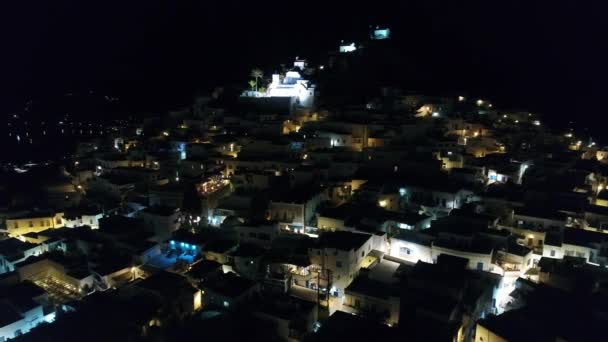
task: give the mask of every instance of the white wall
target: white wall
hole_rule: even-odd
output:
[[[401,240],[397,238],[390,238],[390,250],[389,255],[393,257],[399,258],[407,261],[415,263],[421,261],[429,263],[433,263],[432,251],[430,246],[426,246],[407,241]],[[410,254],[406,254],[406,251],[401,248],[407,248],[410,252]]]
[[[467,252],[446,248],[441,247],[433,246],[432,251],[433,260],[437,260],[438,255],[445,254],[465,258],[469,260],[467,267],[474,270],[478,269],[478,263],[483,263],[482,271],[491,271],[493,265],[492,265],[491,261],[492,253],[488,254],[484,254]]]
[[[33,328],[44,321],[44,315],[43,310],[41,305],[40,305],[24,313],[24,318],[0,328],[0,337],[3,337],[7,339],[13,338],[23,334],[27,333]],[[19,330],[19,333],[16,332]]]
[[[313,248],[309,250],[309,256],[311,263],[323,266],[327,269],[331,271],[332,279],[332,285],[343,295],[344,289],[356,278],[362,262],[372,249],[372,236],[357,250],[345,251],[332,248],[323,248],[321,249]]]

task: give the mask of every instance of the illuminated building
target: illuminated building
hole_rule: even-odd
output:
[[[315,86],[310,83],[310,81],[303,79],[299,72],[295,71],[288,71],[282,79],[279,74],[272,74],[272,83],[268,86],[267,93],[267,97],[287,97],[296,99],[296,105],[309,108],[314,106]]]
[[[16,237],[30,233],[36,233],[48,229],[60,228],[65,226],[64,213],[62,212],[52,212],[37,211],[10,217],[6,220],[6,232],[10,235],[8,236]]]
[[[339,47],[339,52],[342,53],[349,53],[353,52],[357,50],[357,48],[354,42],[350,43],[351,44],[345,43],[342,41]]]
[[[370,34],[370,38],[373,40],[385,40],[390,38],[390,36],[391,32],[389,28],[381,28],[380,26],[376,26],[376,28],[372,30]]]
[[[309,254],[310,262],[321,268],[321,279],[326,280],[319,285],[322,287],[326,287],[332,295],[342,297],[344,294],[344,290],[357,276],[361,267],[363,260],[372,249],[372,236],[368,234],[348,232],[346,231],[324,232],[320,237],[316,246],[309,249]]]
[[[50,312],[43,310],[43,306],[48,306],[48,296],[43,289],[31,283],[23,282],[4,289],[0,297],[0,310],[2,313],[2,319],[0,322],[0,339],[7,340],[26,334],[32,329],[43,323],[52,323],[55,318],[55,311],[51,310]]]

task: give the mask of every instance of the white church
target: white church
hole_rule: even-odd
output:
[[[314,106],[315,87],[310,81],[303,78],[299,71],[288,71],[283,78],[278,74],[273,74],[271,83],[268,87],[265,93],[256,93],[254,97],[287,98],[291,98],[294,105],[300,107],[310,108]],[[302,71],[306,68],[307,64],[305,60],[299,59],[296,57],[294,64],[294,69],[298,69]]]

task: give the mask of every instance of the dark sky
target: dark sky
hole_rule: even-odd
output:
[[[257,65],[268,68],[299,55],[318,56],[341,38],[347,38],[375,23],[389,23],[395,32],[394,39],[417,65],[413,67],[428,78],[419,85],[403,82],[410,88],[466,90],[494,98],[502,105],[525,106],[563,119],[572,113],[578,117],[590,119],[604,116],[603,99],[606,75],[606,6],[600,1],[441,1],[437,0],[397,1],[281,1],[239,1],[75,0],[35,1],[3,1],[0,11],[1,44],[0,67],[0,112],[27,97],[75,88],[105,88],[141,99],[189,97],[196,88],[244,79],[248,70]]]

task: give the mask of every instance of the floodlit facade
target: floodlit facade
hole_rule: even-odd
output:
[[[65,226],[64,213],[62,212],[50,212],[46,213],[42,212],[32,212],[6,219],[6,231],[9,236],[16,237],[30,233],[36,233],[48,229],[60,228]]]
[[[296,104],[302,107],[307,107],[309,108],[314,106],[315,86],[310,83],[310,81],[304,79],[298,71],[290,71],[285,74],[282,80],[280,74],[272,74],[272,81],[268,88],[267,93],[267,97],[288,97],[296,99]]]

